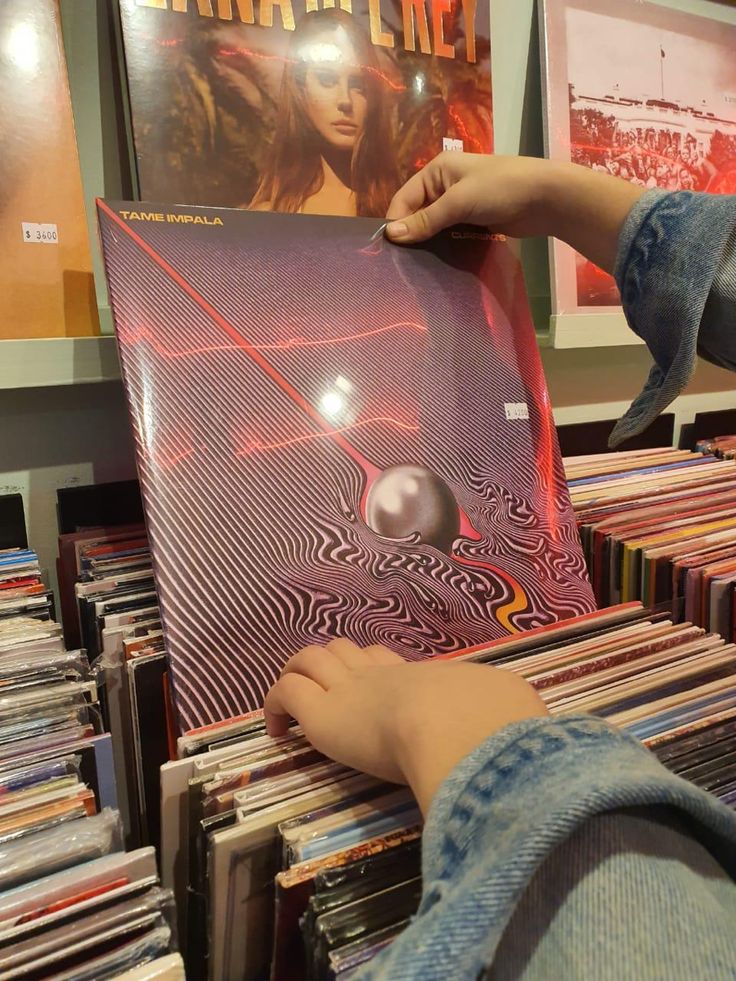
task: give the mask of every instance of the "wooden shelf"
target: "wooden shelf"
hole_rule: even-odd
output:
[[[570,349],[627,346],[640,346],[644,343],[628,326],[622,311],[617,310],[598,313],[590,313],[552,315],[550,319],[550,346],[556,349]]]
[[[0,341],[0,386],[2,390],[94,383],[119,380],[121,376],[115,340],[111,335],[89,338],[21,339]]]

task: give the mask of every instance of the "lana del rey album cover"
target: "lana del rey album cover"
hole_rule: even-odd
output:
[[[451,229],[426,246],[408,249],[389,244],[376,220],[98,202],[99,219],[118,344],[137,446],[137,456],[179,724],[185,730],[257,708],[289,656],[305,645],[345,636],[361,646],[383,644],[412,660],[473,648],[501,636],[591,611],[595,607],[575,527],[519,263],[508,245],[477,229]]]
[[[442,149],[488,152],[492,150],[491,54],[489,0],[278,0],[119,0],[129,100],[140,197],[144,200],[318,214],[383,217],[396,189]]]

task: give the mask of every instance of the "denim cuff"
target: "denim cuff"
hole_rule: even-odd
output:
[[[711,851],[730,875],[736,874],[736,814],[709,795],[665,770],[655,757],[632,737],[594,716],[538,717],[509,725],[485,741],[456,766],[436,794],[423,833],[423,894],[415,929],[407,932],[360,974],[361,980],[399,981],[420,976],[425,980],[479,977],[491,963],[509,921],[532,878],[554,849],[594,816],[629,807],[670,806],[686,817],[695,837]]]
[[[471,959],[460,976],[471,977],[487,963],[489,952],[496,949],[510,917],[533,876],[552,851],[592,817],[628,807],[668,806],[686,817],[700,843],[709,849],[729,875],[736,876],[736,814],[719,801],[669,772],[635,738],[593,716],[570,716],[563,718],[537,718],[510,725],[488,739],[458,765],[441,787],[429,812],[423,836],[423,899],[419,911],[428,944],[434,942],[431,960],[441,967],[444,950],[467,949]],[[442,900],[444,922],[458,923],[462,937],[432,931],[434,907]]]
[[[736,198],[702,193],[652,190],[643,195],[628,215],[621,233],[614,274],[621,293],[625,315],[632,330],[645,341],[655,361],[644,389],[615,428],[608,442],[612,449],[624,440],[643,431],[681,392],[689,380],[695,367],[699,329],[706,303],[728,241],[736,226]]]

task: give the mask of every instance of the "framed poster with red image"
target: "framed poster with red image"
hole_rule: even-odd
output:
[[[214,0],[119,0],[139,192],[141,200],[311,214],[383,217],[394,193],[408,177],[444,149],[484,152],[492,151],[492,119],[489,0]]]
[[[618,176],[643,187],[736,194],[736,7],[701,0],[702,14],[687,13],[650,0],[620,0],[615,5],[606,0],[543,0],[542,37],[547,155]],[[620,300],[614,279],[557,240],[551,245],[553,315],[602,311],[620,306]]]

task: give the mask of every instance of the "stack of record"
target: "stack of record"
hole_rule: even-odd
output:
[[[175,948],[171,893],[159,887],[154,849],[123,853],[123,832],[117,801],[110,733],[104,733],[97,678],[84,650],[66,650],[60,627],[53,619],[52,593],[44,586],[36,554],[27,548],[0,551],[0,975],[4,978],[108,979],[142,966],[155,973],[154,963],[161,960],[166,973],[150,977],[183,977],[180,957],[171,953]]]
[[[176,892],[181,925],[188,938],[188,968],[190,978],[237,979],[346,978],[393,940],[416,910],[421,890],[419,856],[420,816],[407,789],[390,786],[326,760],[307,743],[297,727],[278,741],[266,738],[260,713],[190,732],[177,741],[177,758],[161,770],[163,827],[162,878]],[[516,635],[461,653],[457,657],[495,664],[523,675],[537,688],[553,714],[589,712],[629,730],[657,753],[667,766],[736,805],[736,765],[733,761],[736,729],[735,647],[694,625],[674,623],[668,615],[648,613],[639,603],[630,603]]]
[[[166,662],[158,600],[155,590],[148,537],[142,524],[63,534],[59,541],[59,576],[66,640],[73,638],[86,649],[91,660],[98,665],[104,684],[104,720],[113,738],[115,765],[127,845],[159,844],[159,768],[169,757],[166,686]]]
[[[736,435],[726,435],[704,440],[698,442],[696,448],[699,452],[716,456],[722,459],[732,459],[736,458]]]
[[[734,640],[736,633],[736,460],[678,450],[660,449],[565,459],[570,492],[596,597],[601,606],[638,599],[657,609],[668,608],[676,620],[687,620]]]

